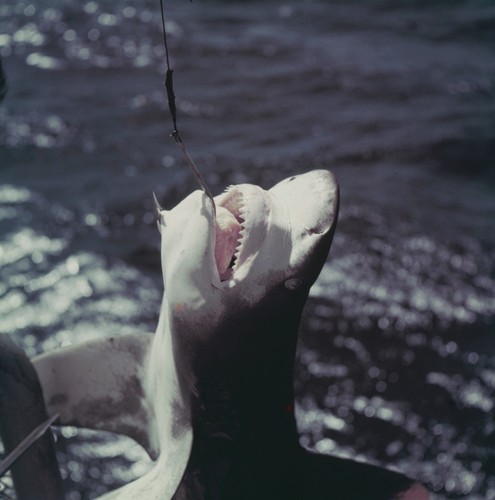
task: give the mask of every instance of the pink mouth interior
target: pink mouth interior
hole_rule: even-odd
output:
[[[242,210],[243,210],[242,193],[231,190],[216,208],[216,222],[215,257],[216,264],[220,278],[223,281],[231,278],[233,274],[233,270],[237,259],[238,253],[241,243],[244,218]]]

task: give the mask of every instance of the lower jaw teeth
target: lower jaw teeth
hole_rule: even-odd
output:
[[[242,227],[234,215],[228,210],[220,206],[217,208],[216,227],[215,232],[216,236],[215,243],[215,262],[221,279],[227,272],[232,272],[231,268],[235,262],[236,258],[236,253],[239,243],[240,234]]]

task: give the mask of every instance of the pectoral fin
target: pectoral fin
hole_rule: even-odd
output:
[[[98,430],[111,431],[129,436],[142,445],[152,457],[156,457],[157,445],[151,437],[154,426],[153,419],[144,390],[144,373],[153,334],[133,334],[108,338],[67,347],[36,357],[32,360],[41,384],[48,416],[60,413],[59,422],[63,425],[71,425]]]

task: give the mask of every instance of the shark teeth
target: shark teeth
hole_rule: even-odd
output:
[[[220,277],[222,281],[224,281],[232,278],[239,264],[239,259],[244,241],[247,235],[246,226],[247,212],[246,201],[243,193],[237,188],[233,186],[227,188],[221,199],[218,203],[219,206],[229,211],[236,219],[240,225],[240,229],[230,263],[226,271],[222,273]]]
[[[246,236],[246,232],[245,227],[243,224],[246,220],[244,219],[239,220],[239,221],[241,225],[241,229],[238,236],[237,242],[234,253],[232,257],[231,265],[229,266],[232,270],[234,273],[238,266],[239,258],[242,246],[243,246],[243,240],[244,240]]]

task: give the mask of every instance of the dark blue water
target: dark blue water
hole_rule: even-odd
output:
[[[495,5],[488,0],[456,1],[244,2],[166,1],[168,30],[182,138],[216,194],[229,184],[248,181],[267,187],[284,177],[315,168],[329,168],[338,175],[342,192],[341,216],[331,256],[313,290],[303,321],[296,372],[299,423],[302,443],[316,450],[389,466],[422,480],[441,498],[495,499],[495,265]],[[169,135],[171,128],[163,85],[165,70],[158,1],[6,1],[0,7],[0,53],[10,88],[0,110],[0,331],[8,333],[31,354],[97,337],[155,328],[161,293],[158,240],[152,210],[151,190],[155,190],[163,205],[169,208],[197,186]],[[129,440],[67,428],[58,433],[59,453],[70,499],[88,498],[142,474],[150,466],[143,451]]]

